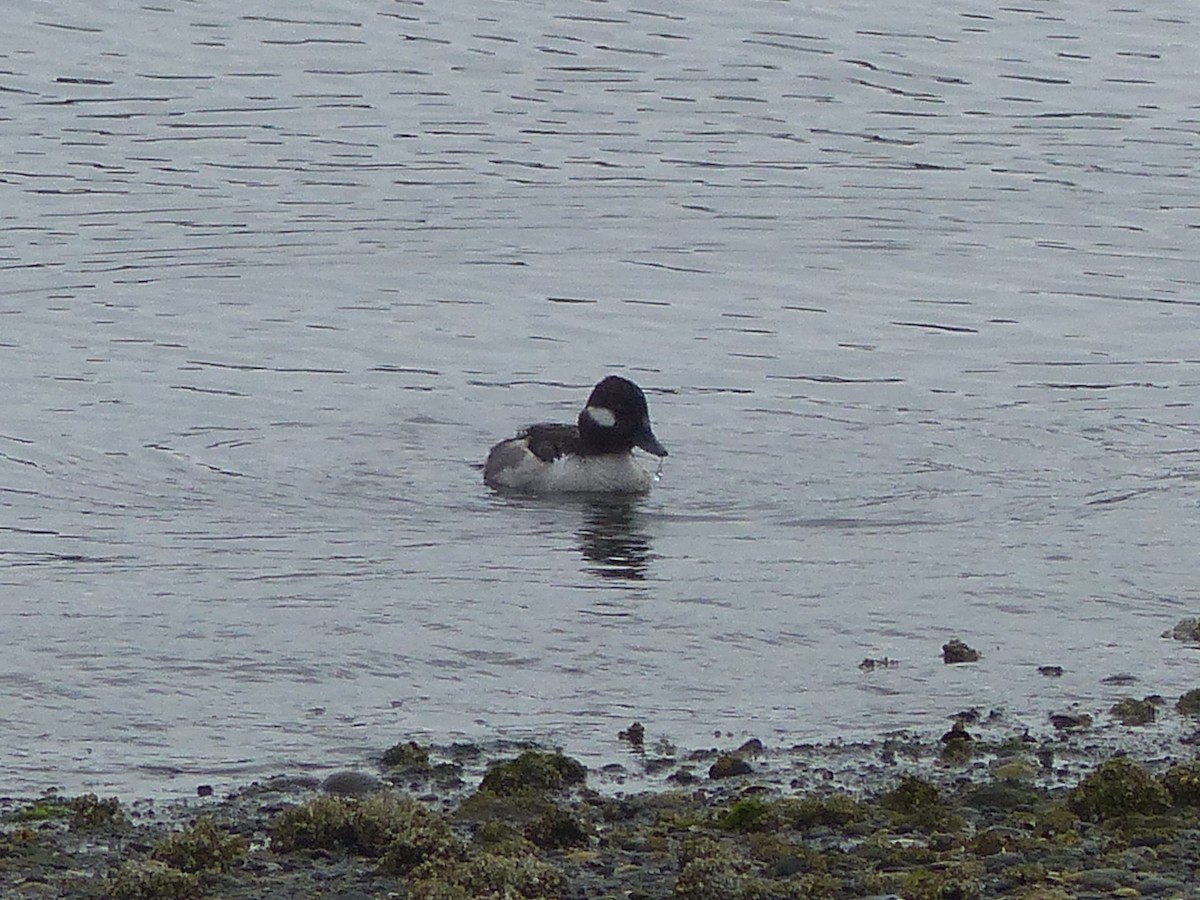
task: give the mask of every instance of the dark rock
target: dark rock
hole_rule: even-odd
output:
[[[333,795],[358,797],[367,795],[381,790],[384,786],[380,779],[370,774],[351,770],[346,770],[332,773],[321,784],[321,789],[325,792]]]
[[[1182,695],[1175,705],[1176,710],[1182,715],[1193,717],[1200,717],[1200,689],[1192,689]]]
[[[632,745],[635,749],[642,749],[644,745],[645,728],[640,722],[634,721],[629,728],[618,733],[618,739],[626,741]]]
[[[1112,686],[1126,686],[1134,684],[1138,681],[1137,677],[1128,673],[1120,673],[1108,676],[1101,679],[1101,684]]]
[[[1140,700],[1130,697],[1121,699],[1111,707],[1110,713],[1124,725],[1129,726],[1143,726],[1154,722],[1156,718],[1156,710],[1154,704],[1146,700]]]
[[[1163,632],[1162,637],[1185,642],[1200,642],[1200,618],[1189,617],[1181,620],[1170,630]]]
[[[942,647],[944,664],[958,664],[978,661],[980,657],[979,652],[970,647],[964,642],[958,639],[952,639]]]
[[[715,763],[709,768],[708,773],[710,779],[715,780],[743,775],[751,774],[753,769],[743,758],[730,754],[726,754],[719,757]]]
[[[762,741],[757,738],[751,738],[743,743],[738,749],[736,753],[751,755],[760,755],[765,751],[765,747]]]

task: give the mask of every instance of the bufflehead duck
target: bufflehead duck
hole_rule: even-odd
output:
[[[631,451],[635,446],[659,457],[666,457],[668,452],[653,434],[645,396],[637,385],[621,376],[609,375],[595,386],[575,424],[539,423],[524,428],[515,437],[499,442],[490,450],[484,468],[484,482],[492,487],[513,489],[536,493],[598,492],[616,493],[647,492],[655,477],[636,461]]]

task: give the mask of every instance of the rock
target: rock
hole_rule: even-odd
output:
[[[1155,705],[1148,700],[1140,700],[1130,697],[1121,699],[1111,707],[1110,713],[1124,725],[1129,726],[1143,726],[1154,722],[1156,718],[1156,712]]]
[[[629,742],[634,748],[639,750],[643,749],[644,745],[645,728],[640,722],[634,721],[629,728],[618,733],[618,739]]]
[[[1192,689],[1182,695],[1176,704],[1176,710],[1182,715],[1192,717],[1200,717],[1200,689]]]
[[[725,778],[751,774],[753,769],[743,758],[730,754],[725,754],[720,756],[714,764],[709,768],[708,774],[711,781]]]
[[[980,660],[980,653],[959,639],[952,639],[942,647],[944,664],[954,664],[974,662]]]
[[[1080,729],[1092,727],[1092,717],[1086,713],[1080,713],[1078,714],[1052,714],[1050,717],[1051,724],[1057,729],[1061,730]]]
[[[1162,633],[1162,637],[1184,642],[1200,642],[1200,618],[1189,617],[1180,620],[1173,628]]]
[[[381,790],[384,785],[380,779],[370,774],[351,770],[344,770],[331,774],[321,784],[321,790],[331,795],[357,797],[364,796]]]

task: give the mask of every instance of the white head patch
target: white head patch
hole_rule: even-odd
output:
[[[615,424],[616,418],[612,410],[605,407],[593,406],[589,406],[585,408],[584,413],[589,418],[597,425],[604,428],[612,428]]]

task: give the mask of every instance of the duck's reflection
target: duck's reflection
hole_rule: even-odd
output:
[[[591,498],[583,505],[583,520],[579,532],[580,550],[585,560],[591,563],[590,570],[599,577],[632,580],[642,580],[646,577],[647,567],[653,556],[648,535],[641,526],[637,498]]]

